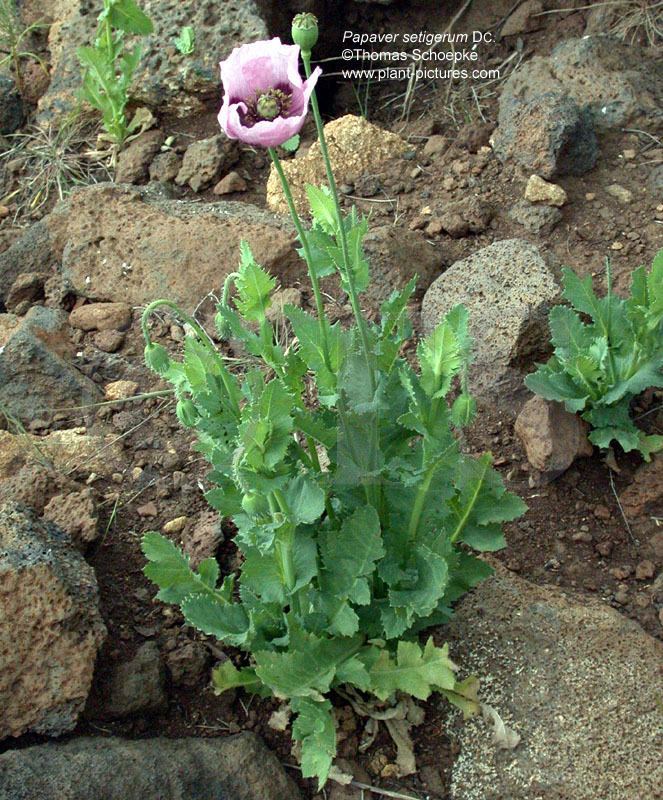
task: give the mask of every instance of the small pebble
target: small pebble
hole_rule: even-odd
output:
[[[158,513],[156,506],[154,502],[151,501],[135,509],[140,517],[156,517]]]
[[[655,566],[653,562],[649,560],[643,560],[636,565],[635,576],[637,580],[643,581],[653,579],[655,572]]]
[[[162,531],[167,534],[180,533],[184,528],[187,522],[187,516],[181,516],[173,519],[164,524]]]

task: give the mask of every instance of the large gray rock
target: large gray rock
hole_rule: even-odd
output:
[[[580,109],[589,112],[597,128],[610,128],[636,122],[653,123],[660,119],[663,102],[663,63],[647,56],[643,49],[608,36],[599,35],[563,40],[553,50],[550,56],[535,56],[513,73],[504,85],[500,99],[500,111],[515,99],[525,103],[548,92],[567,94]]]
[[[566,174],[581,175],[593,168],[598,157],[598,147],[591,116],[588,110],[580,108],[574,99],[560,91],[549,91],[538,95],[522,97],[509,94],[500,98],[498,126],[493,138],[494,151],[502,161],[513,158],[526,169],[547,178]]]
[[[96,385],[73,365],[73,347],[68,334],[67,314],[58,310],[34,305],[18,325],[3,335],[1,319],[12,315],[0,315],[0,402],[14,415],[24,423],[50,415],[57,409],[97,402],[102,399],[100,391]]]
[[[663,644],[646,634],[639,626],[596,599],[566,594],[554,587],[537,587],[499,568],[496,575],[463,600],[445,634],[451,641],[453,659],[466,671],[481,678],[480,699],[496,708],[504,721],[521,735],[521,743],[513,750],[496,749],[488,725],[477,717],[465,722],[456,717],[452,733],[461,749],[452,770],[450,800],[633,800],[660,797],[661,779],[660,742],[660,699],[663,689],[659,665],[663,662]]]
[[[144,51],[130,91],[132,100],[145,104],[160,113],[167,112],[183,118],[205,111],[205,99],[220,96],[219,62],[227,57],[233,48],[243,43],[268,38],[268,30],[257,3],[252,0],[244,0],[240,3],[220,3],[216,0],[198,0],[194,3],[184,3],[179,0],[152,0],[141,5],[153,21],[154,33],[140,39]],[[50,88],[38,104],[43,119],[58,116],[74,106],[81,81],[81,67],[76,55],[77,47],[93,42],[97,24],[97,13],[87,0],[60,0],[56,23],[50,28],[49,41],[52,67]],[[193,27],[196,37],[195,52],[190,55],[182,55],[176,49],[174,39],[185,25]],[[41,0],[47,13],[51,3]]]
[[[255,734],[246,732],[226,738],[125,740],[118,738],[77,738],[65,744],[47,744],[0,754],[0,800],[162,800],[301,800],[301,795],[274,755]]]
[[[97,652],[105,637],[106,631],[99,610],[97,584],[93,570],[73,546],[68,535],[52,524],[42,522],[24,508],[9,502],[0,508],[0,739],[32,732],[58,736],[73,729],[84,706],[90,689]]]
[[[535,246],[525,240],[511,239],[496,242],[455,263],[431,284],[422,302],[422,324],[426,333],[430,332],[453,306],[461,302],[468,308],[470,316],[470,332],[474,339],[474,361],[470,369],[470,390],[478,396],[504,401],[512,398],[512,392],[523,392],[521,366],[539,353],[547,340],[547,315],[559,292],[555,277]]]
[[[242,238],[248,241],[258,262],[285,283],[304,276],[306,268],[293,247],[294,234],[289,221],[245,203],[221,202],[210,204],[170,200],[135,187],[100,184],[75,191],[69,199],[69,214],[62,263],[62,275],[67,288],[79,295],[93,299],[141,305],[161,297],[177,301],[190,312],[211,292],[219,292],[227,273],[235,270],[239,261],[239,245]]]

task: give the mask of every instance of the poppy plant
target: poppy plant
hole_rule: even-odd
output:
[[[301,131],[308,109],[309,99],[321,72],[320,68],[316,68],[307,80],[302,80],[299,71],[300,46],[282,44],[278,37],[271,40],[246,44],[234,49],[229,57],[220,64],[224,94],[223,103],[218,117],[222,130],[232,139],[237,139],[251,145],[270,148],[280,145]]]

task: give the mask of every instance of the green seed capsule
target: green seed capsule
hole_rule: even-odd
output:
[[[297,14],[293,19],[291,33],[293,42],[299,46],[303,52],[310,53],[318,39],[318,21],[315,15],[309,12]]]

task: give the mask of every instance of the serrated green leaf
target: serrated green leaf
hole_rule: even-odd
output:
[[[256,664],[256,675],[275,693],[284,697],[309,697],[320,699],[323,693],[328,691],[335,674],[337,665],[353,655],[360,643],[357,638],[345,638],[325,639],[317,637],[312,634],[303,633],[298,639],[297,648],[286,652],[276,652],[262,651],[254,653]]]
[[[551,340],[555,347],[563,352],[564,358],[569,358],[586,352],[592,343],[594,336],[591,328],[583,323],[579,316],[571,309],[565,306],[556,306],[551,311],[549,317],[549,323],[551,334]]]
[[[302,775],[307,778],[318,777],[318,791],[322,789],[327,780],[333,759],[336,754],[336,734],[331,703],[327,700],[317,702],[309,698],[294,698],[291,704],[292,710],[297,715],[292,727],[293,738],[301,743],[301,761]]]
[[[249,631],[249,621],[245,611],[242,606],[236,603],[221,602],[220,600],[209,595],[198,594],[185,598],[181,604],[181,608],[187,622],[200,631],[208,635],[213,635],[218,639],[234,646],[240,647],[246,643]]]
[[[463,306],[455,306],[436,327],[431,334],[420,342],[417,350],[417,354],[421,370],[421,385],[427,395],[432,399],[444,397],[449,391],[454,376],[458,374],[463,364],[463,345],[461,337],[458,333],[458,325],[453,323],[459,323],[467,313]]]
[[[440,648],[435,646],[431,636],[422,651],[419,645],[414,642],[399,641],[395,660],[384,650],[370,669],[371,690],[380,700],[386,700],[398,691],[406,693],[425,701],[434,690],[453,690],[456,683],[454,671],[455,667],[448,655],[448,644]]]
[[[315,481],[311,476],[301,474],[295,477],[287,485],[285,491],[285,498],[292,520],[297,523],[309,524],[315,522],[323,513],[325,506],[325,492]]]
[[[308,197],[313,219],[326,233],[333,234],[337,228],[337,222],[335,204],[330,192],[307,183],[306,192]]]
[[[215,558],[211,557],[201,562],[198,568],[198,572],[203,582],[212,589],[215,589],[219,578],[219,565]]]
[[[189,55],[193,53],[195,48],[195,32],[192,26],[184,26],[174,41],[175,45],[180,53],[184,55]]]
[[[271,303],[271,294],[276,285],[276,280],[265,270],[256,263],[248,243],[242,239],[240,245],[241,259],[239,271],[234,283],[239,294],[235,299],[235,304],[243,318],[250,322],[262,322],[265,318],[265,314]]]
[[[129,33],[139,35],[147,35],[153,32],[153,26],[150,19],[136,4],[133,0],[118,0],[110,8],[109,18],[112,26],[117,29]]]
[[[240,688],[252,693],[263,693],[262,682],[256,677],[255,670],[248,668],[238,670],[229,659],[222,663],[212,671],[212,681],[214,688],[215,694],[220,694],[229,690]]]
[[[376,563],[384,554],[378,515],[373,506],[365,506],[358,509],[343,522],[340,530],[325,531],[320,537],[320,547],[324,568],[320,577],[320,607],[329,620],[329,632],[343,636],[351,636],[357,631],[358,619],[350,604],[367,605],[370,601],[371,593],[367,577],[373,572]]]
[[[180,603],[184,597],[196,592],[205,591],[201,579],[192,571],[189,565],[189,559],[167,538],[155,532],[151,532],[144,535],[141,544],[143,552],[149,562],[143,569],[144,574],[158,586],[160,590],[157,597],[165,602]]]
[[[552,360],[546,365],[539,365],[537,371],[526,376],[525,384],[530,391],[548,400],[564,403],[567,410],[573,413],[584,410],[591,395],[583,387],[579,387],[569,375],[565,373],[557,361]]]

